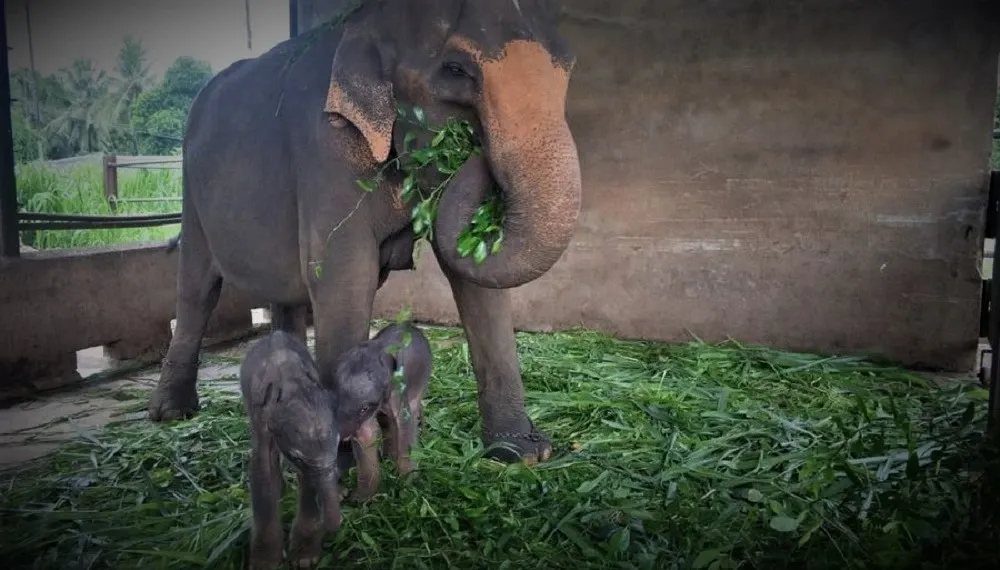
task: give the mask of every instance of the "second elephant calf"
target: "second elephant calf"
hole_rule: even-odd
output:
[[[382,452],[391,458],[400,476],[405,476],[415,468],[408,452],[417,440],[422,414],[422,396],[428,384],[432,369],[432,357],[429,342],[419,328],[409,322],[388,325],[371,338],[348,350],[339,360],[334,377],[336,389],[336,416],[341,427],[340,439],[351,440],[358,477],[358,484],[351,498],[355,500],[367,499],[377,492],[380,477],[379,464],[379,450],[376,446],[379,434],[383,434]]]

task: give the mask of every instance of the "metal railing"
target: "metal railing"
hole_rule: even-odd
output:
[[[17,212],[17,231],[101,229],[124,229],[154,227],[181,223],[181,213],[151,214],[124,216],[109,216],[78,214],[58,214],[34,212]],[[119,157],[113,153],[102,157],[103,171],[103,191],[112,211],[117,210],[117,206],[122,203],[179,202],[182,198],[178,196],[121,199],[118,195],[118,169],[123,168],[150,169],[179,169],[183,163],[181,158],[149,156]]]

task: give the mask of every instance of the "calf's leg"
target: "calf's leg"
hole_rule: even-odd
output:
[[[252,447],[249,468],[249,476],[252,516],[251,525],[250,570],[278,568],[281,564],[282,556],[283,536],[280,517],[280,501],[284,485],[280,465],[280,454],[273,437],[267,432],[259,433],[252,433]]]
[[[308,471],[299,471],[298,478],[299,485],[297,511],[290,539],[290,555],[293,565],[300,568],[311,567],[319,561],[323,539],[323,529],[320,480],[316,473]]]
[[[378,440],[380,433],[379,424],[375,416],[363,423],[352,441],[353,451],[357,467],[357,486],[349,498],[353,501],[364,501],[373,496],[378,490],[380,477]]]

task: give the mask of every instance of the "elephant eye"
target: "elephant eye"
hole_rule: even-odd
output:
[[[444,71],[450,75],[457,77],[468,77],[469,75],[463,67],[459,63],[453,62],[444,62],[443,67]]]

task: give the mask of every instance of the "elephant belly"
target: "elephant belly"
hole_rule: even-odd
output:
[[[289,200],[285,203],[263,200],[237,204],[207,200],[198,208],[206,238],[216,266],[224,281],[264,301],[278,303],[296,304],[308,302],[309,296],[301,272],[298,238],[298,224],[293,202]],[[271,203],[271,208],[260,207],[260,203]]]

